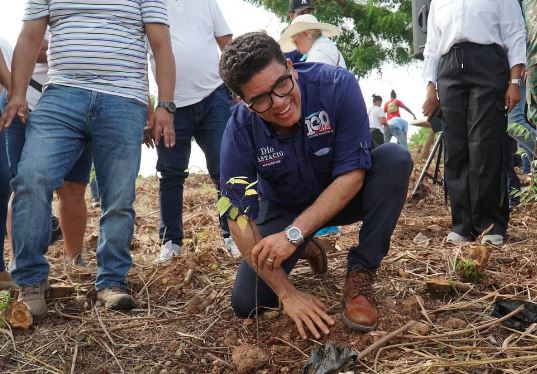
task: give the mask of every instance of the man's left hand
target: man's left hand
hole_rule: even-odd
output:
[[[517,105],[520,100],[520,90],[518,86],[514,84],[509,84],[508,88],[505,95],[505,109],[506,109],[509,114],[516,105]]]
[[[165,147],[169,148],[175,146],[175,131],[173,125],[173,114],[168,112],[165,108],[157,108],[154,112],[149,122],[149,128],[156,145],[160,144],[160,142],[163,137],[164,141]]]
[[[252,250],[252,263],[259,270],[267,269],[271,270],[279,268],[284,260],[285,260],[293,254],[297,248],[294,244],[290,243],[287,239],[284,232],[280,232],[266,237],[256,244]]]

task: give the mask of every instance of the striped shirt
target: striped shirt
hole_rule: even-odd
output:
[[[144,24],[151,23],[168,24],[166,0],[76,0],[72,1],[62,0],[28,0],[23,20],[28,21],[48,17],[50,33],[48,56],[49,76],[47,83],[76,87],[134,99],[147,103],[148,92],[147,69],[147,46],[145,42]]]

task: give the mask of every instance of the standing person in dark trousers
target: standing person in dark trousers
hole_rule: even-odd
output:
[[[288,17],[292,20],[297,17],[301,15],[308,14],[313,14],[314,8],[312,4],[312,0],[290,0],[289,5]],[[284,54],[286,58],[291,60],[294,64],[295,63],[301,62],[303,55],[296,49],[292,51]]]
[[[4,259],[4,245],[6,233],[6,227],[8,203],[10,192],[10,175],[4,133],[0,131],[0,289],[8,288],[14,285],[11,281],[11,278],[6,266]],[[8,48],[7,42],[0,38],[0,115],[2,114],[5,103],[6,93],[10,83],[10,75],[4,55],[4,42]],[[5,52],[10,53],[10,49]]]
[[[155,263],[160,264],[166,263],[179,253],[183,238],[183,187],[188,171],[192,140],[193,137],[204,153],[210,177],[217,186],[220,176],[220,148],[223,132],[231,113],[231,98],[218,73],[219,54],[218,49],[222,50],[232,38],[232,32],[223,16],[216,0],[198,0],[194,1],[168,1],[167,5],[172,43],[172,47],[176,63],[176,82],[174,94],[174,100],[176,107],[174,115],[174,127],[176,135],[176,144],[169,148],[161,144],[157,146],[157,170],[160,174],[159,198],[160,202],[160,220],[159,239],[163,244]],[[226,249],[234,256],[241,255],[229,234],[226,221],[222,217],[221,222]],[[154,65],[154,60],[150,52],[150,59]]]
[[[429,117],[441,110],[446,152],[445,157],[445,175],[452,213],[452,230],[446,239],[450,242],[462,242],[472,240],[483,233],[482,242],[501,246],[507,229],[509,212],[505,170],[506,158],[509,154],[505,148],[507,121],[506,112],[510,112],[518,102],[522,68],[526,60],[525,35],[524,22],[519,4],[516,0],[454,0],[449,2],[432,0],[428,22],[427,41],[424,52],[425,59],[424,76],[427,83],[427,95],[422,112]]]
[[[373,105],[369,108],[368,112],[370,132],[372,143],[371,149],[373,149],[383,144],[384,144],[384,132],[387,126],[387,120],[384,114],[382,107],[382,97],[377,95],[373,94]]]
[[[235,107],[223,137],[221,159],[221,193],[228,197],[234,207],[252,219],[243,231],[234,219],[228,219],[231,232],[243,256],[232,293],[232,306],[238,316],[245,318],[264,309],[277,307],[280,299],[286,312],[295,323],[302,337],[306,338],[308,329],[318,339],[322,333],[327,334],[334,321],[326,312],[326,307],[313,295],[296,289],[288,277],[315,232],[322,227],[349,224],[362,220],[358,244],[351,248],[348,255],[347,272],[343,290],[344,306],[342,313],[344,324],[358,331],[370,331],[376,327],[379,313],[375,305],[373,286],[376,271],[390,247],[390,239],[405,201],[412,162],[408,152],[398,145],[386,145],[371,152],[368,121],[366,107],[356,78],[343,68],[325,64],[307,63],[294,65],[285,59],[276,41],[263,33],[249,33],[236,38],[224,50],[220,64],[220,73],[227,86],[241,97],[242,102]],[[256,195],[245,195],[245,184],[227,184],[231,177],[240,177],[249,182],[257,181],[256,188],[261,199]],[[317,264],[323,261],[318,251],[307,256]],[[233,216],[232,209],[225,214]]]

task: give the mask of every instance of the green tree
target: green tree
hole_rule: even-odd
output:
[[[383,62],[390,62],[400,66],[409,63],[413,58],[412,46],[411,0],[314,0],[315,10],[315,15],[320,21],[339,25],[344,32],[337,39],[338,47],[344,56],[347,63],[347,67],[359,76],[364,76],[372,70],[380,70]],[[263,7],[279,16],[287,23],[288,0],[246,0]]]

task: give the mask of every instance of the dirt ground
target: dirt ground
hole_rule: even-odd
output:
[[[343,227],[341,235],[331,238],[337,249],[329,255],[329,272],[324,276],[314,276],[304,262],[290,276],[298,288],[313,293],[326,303],[337,321],[330,335],[320,341],[300,339],[292,322],[281,309],[263,314],[257,319],[242,320],[235,317],[230,307],[230,294],[239,260],[233,258],[224,250],[215,209],[215,191],[206,175],[193,175],[187,179],[184,206],[185,243],[181,253],[168,267],[154,267],[151,262],[159,252],[158,231],[158,180],[154,178],[139,179],[138,188],[136,230],[131,249],[134,263],[128,277],[131,292],[136,298],[137,308],[130,313],[109,312],[94,302],[95,253],[100,209],[90,209],[84,255],[89,261],[89,271],[78,271],[64,267],[61,241],[49,248],[51,283],[75,286],[71,297],[50,299],[47,314],[28,330],[0,330],[0,373],[237,373],[240,365],[253,364],[241,372],[266,373],[301,373],[308,356],[321,344],[330,341],[362,351],[410,321],[418,321],[411,328],[384,342],[382,349],[376,349],[359,358],[355,373],[537,373],[537,337],[534,324],[523,333],[504,327],[491,313],[494,301],[503,298],[516,298],[532,301],[536,298],[536,206],[524,206],[516,209],[512,216],[507,245],[493,248],[483,279],[478,283],[459,284],[461,279],[455,268],[457,261],[479,245],[454,246],[443,242],[450,225],[450,217],[441,188],[427,181],[418,197],[408,200],[392,239],[391,249],[377,274],[376,292],[381,316],[377,330],[366,335],[350,331],[340,321],[342,291],[346,265],[346,251],[357,239],[360,224]],[[436,279],[448,280],[448,290],[431,293],[426,283]]]

